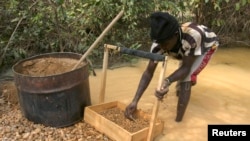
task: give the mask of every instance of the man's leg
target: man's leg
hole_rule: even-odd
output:
[[[180,94],[180,81],[177,81],[176,86],[176,96],[178,97]]]
[[[187,106],[189,102],[191,91],[191,81],[187,81],[189,82],[180,82],[180,90],[178,96],[179,97],[178,101],[177,110],[176,122],[178,122],[182,121],[182,119],[186,110]]]
[[[204,67],[204,61],[203,61],[206,55],[202,55],[198,57],[197,57],[191,69],[191,71],[187,77],[183,80],[178,81],[176,87],[176,94],[178,97],[177,111],[176,122],[178,122],[182,121],[184,115],[189,102],[190,97],[191,93],[191,87],[194,83],[195,82],[196,84],[196,78],[198,74]],[[199,71],[199,72],[197,71],[198,69]]]
[[[178,101],[177,110],[177,114],[176,121],[178,122],[182,121],[184,114],[188,105],[191,93],[191,87],[196,84],[197,75],[203,70],[208,63],[216,49],[211,49],[203,55],[199,56],[195,61],[188,76],[183,80],[177,82],[176,89],[176,94],[179,98]]]

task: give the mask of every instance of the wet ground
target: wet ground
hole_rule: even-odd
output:
[[[190,102],[185,114],[183,121],[179,123],[175,122],[177,100],[178,100],[175,94],[175,82],[171,86],[168,94],[160,105],[158,116],[164,123],[164,129],[163,134],[157,137],[156,141],[207,141],[207,128],[209,124],[250,124],[250,104],[249,100],[250,96],[250,63],[248,62],[250,54],[250,49],[244,48],[228,48],[224,49],[219,49],[213,57],[211,61],[198,77],[198,84],[192,88],[192,92]],[[129,104],[133,97],[137,88],[140,78],[147,64],[147,60],[143,59],[132,67],[124,67],[107,71],[106,85],[105,102],[114,101],[120,101],[126,104]],[[154,92],[158,84],[160,66],[159,64],[155,74],[148,88],[145,92],[139,103],[138,108],[147,111],[151,111],[155,100]],[[92,104],[97,104],[101,82],[102,70],[96,70],[97,76],[89,76],[91,93]],[[166,74],[166,76],[175,70],[178,66],[178,61],[169,58]]]

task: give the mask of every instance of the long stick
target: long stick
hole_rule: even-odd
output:
[[[153,135],[154,127],[156,120],[159,108],[159,104],[160,100],[159,101],[157,97],[155,100],[155,103],[153,109],[152,116],[150,122],[149,130],[148,134],[147,141],[152,141],[153,139]],[[159,79],[158,84],[157,90],[158,88],[158,91],[161,87],[164,77],[165,71],[166,71],[167,61],[167,57],[166,55],[164,63],[161,70]]]
[[[102,75],[101,82],[99,99],[99,103],[103,103],[104,101],[105,94],[106,82],[107,71],[108,63],[108,59],[109,55],[108,57],[109,49],[106,47],[104,47],[104,51],[103,66]]]
[[[118,20],[120,19],[124,12],[124,10],[121,10],[119,13],[112,21],[105,29],[101,34],[90,47],[84,54],[80,59],[76,65],[74,66],[72,70],[74,70],[89,54],[97,45],[103,38],[105,35]]]

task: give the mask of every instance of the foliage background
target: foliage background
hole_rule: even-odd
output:
[[[148,18],[150,14],[155,11],[167,11],[176,16],[181,23],[191,21],[206,25],[211,28],[219,35],[222,46],[227,46],[239,44],[250,47],[249,39],[250,37],[250,0],[171,0],[167,1],[153,0],[144,0],[140,1],[134,0],[41,0],[0,0],[0,7],[0,66],[1,70],[12,65],[21,59],[35,55],[50,52],[64,52],[69,51],[83,54],[91,45],[119,12],[123,8],[126,10],[123,16],[108,33],[95,49],[91,53],[88,58],[95,64],[102,61],[103,51],[103,44],[107,43],[117,45],[129,47],[135,49],[147,50],[151,43],[149,36],[149,22]],[[110,52],[110,61],[126,62],[133,61],[133,57],[127,55],[115,54]]]

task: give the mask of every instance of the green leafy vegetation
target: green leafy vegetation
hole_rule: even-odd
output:
[[[172,0],[168,1],[152,0],[143,0],[141,1],[131,0],[45,0],[41,1],[37,0],[2,0],[0,3],[0,22],[0,67],[9,66],[19,60],[33,55],[51,52],[76,52],[82,54],[86,51],[119,12],[124,8],[125,12],[121,19],[112,28],[98,45],[91,53],[88,58],[94,62],[101,62],[103,55],[103,44],[111,44],[129,47],[148,51],[151,42],[149,36],[149,21],[148,16],[155,11],[167,11],[176,16],[180,22],[193,21],[209,26],[216,31],[221,38],[222,44],[228,44],[233,41],[241,41],[247,45],[250,43],[244,41],[249,39],[250,27],[250,11],[249,0],[196,0]],[[119,54],[112,54],[111,60],[120,61],[134,61],[132,56]]]

